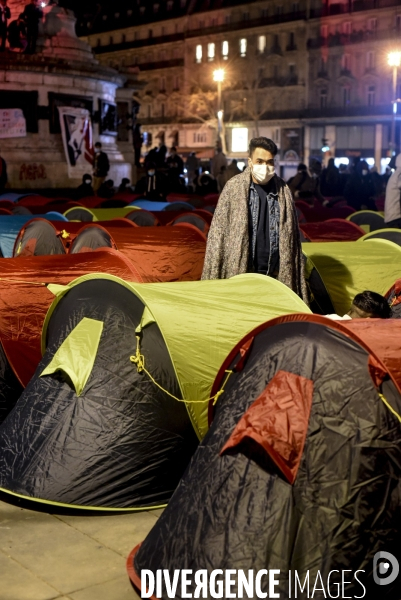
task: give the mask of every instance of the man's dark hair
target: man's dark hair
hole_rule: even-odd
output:
[[[83,183],[86,179],[90,179],[92,182],[92,175],[87,173],[85,174],[84,174],[82,179],[83,181]]]
[[[358,294],[354,297],[353,303],[356,307],[365,312],[373,315],[379,318],[386,319],[391,317],[391,309],[386,299],[381,295],[375,292],[371,291],[365,291]]]
[[[96,142],[95,145],[95,147],[102,147],[102,146],[101,142]]]
[[[170,152],[176,152],[177,150],[175,146],[172,146],[170,150]]]
[[[276,156],[278,152],[278,149],[276,145],[272,140],[265,137],[252,138],[249,144],[249,156],[252,157],[253,153],[257,148],[261,148],[269,152],[274,156]]]
[[[298,171],[307,171],[307,166],[303,163],[299,163],[298,167],[297,168]]]

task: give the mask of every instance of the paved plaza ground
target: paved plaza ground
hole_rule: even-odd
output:
[[[119,515],[101,515],[91,514],[87,516],[67,515],[53,515],[14,506],[0,501],[0,600],[139,600],[130,584],[125,565],[128,554],[136,544],[143,540],[161,514],[160,510]]]

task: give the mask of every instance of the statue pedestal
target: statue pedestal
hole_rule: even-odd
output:
[[[101,102],[116,104],[116,90],[124,86],[126,80],[113,69],[101,66],[93,54],[90,46],[77,37],[75,31],[75,17],[72,12],[53,4],[43,8],[44,16],[38,41],[38,52],[33,55],[23,55],[10,52],[0,53],[0,89],[5,92],[12,92],[11,98],[18,97],[18,92],[38,92],[38,104],[34,113],[38,115],[37,132],[32,130],[23,138],[9,138],[1,140],[2,155],[8,164],[9,183],[11,187],[31,189],[40,188],[76,187],[81,181],[69,178],[67,162],[65,157],[61,133],[51,133],[51,111],[58,112],[50,102],[54,95],[65,97],[65,104],[79,106],[83,98],[92,108],[93,138],[102,142],[104,151],[108,154],[111,166],[109,176],[118,185],[124,176],[132,180],[131,163],[127,161],[117,143],[116,135],[99,134],[99,125],[96,118]],[[13,20],[22,12],[26,3],[9,0]],[[88,162],[88,173],[92,171]],[[7,108],[19,108],[11,105]]]

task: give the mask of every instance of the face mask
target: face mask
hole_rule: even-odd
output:
[[[364,176],[368,175],[368,171],[366,170],[362,170],[362,176]]]
[[[314,177],[314,179],[318,177],[319,176],[315,173],[312,173],[311,175],[313,179]]]
[[[151,177],[155,175],[155,171],[153,170],[149,171],[148,170],[148,175]]]
[[[87,185],[91,184],[91,180],[88,179],[83,182]]]
[[[252,162],[252,173],[255,180],[260,184],[265,184],[269,182],[275,174],[275,170],[274,166],[268,165],[254,165]]]

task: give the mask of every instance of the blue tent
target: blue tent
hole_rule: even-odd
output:
[[[153,201],[145,199],[134,200],[130,205],[133,206],[137,206],[145,210],[152,211],[161,211],[165,209],[165,207],[171,204],[167,202]]]
[[[67,219],[55,212],[44,215],[15,215],[11,216],[5,215],[0,215],[0,248],[1,256],[5,258],[11,258],[13,254],[13,250],[16,239],[22,227],[33,218],[43,218],[50,221],[67,221]]]
[[[29,196],[37,195],[38,194],[28,193],[19,193],[7,192],[0,195],[0,200],[8,200],[12,202],[19,202],[17,201],[24,197]]]

